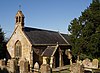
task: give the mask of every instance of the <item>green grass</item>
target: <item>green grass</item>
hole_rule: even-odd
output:
[[[70,73],[70,71],[66,70],[62,71],[56,72],[51,72],[54,73]]]
[[[70,65],[66,65],[66,66],[60,68],[59,67],[57,71],[55,70],[54,69],[52,73],[70,73],[69,69],[70,67]]]

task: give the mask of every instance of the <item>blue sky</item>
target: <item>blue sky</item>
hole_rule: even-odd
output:
[[[81,12],[85,10],[90,4],[93,1],[91,0],[0,0],[0,24],[3,29],[3,30],[6,34],[7,35],[5,36],[9,38],[14,30],[15,22],[15,16],[17,12],[19,9],[19,5],[21,5],[21,9],[23,13],[25,16],[25,26],[36,28],[44,29],[49,30],[58,31],[62,33],[68,33],[68,25],[70,24],[71,20],[75,19],[73,18],[78,18],[81,14]]]

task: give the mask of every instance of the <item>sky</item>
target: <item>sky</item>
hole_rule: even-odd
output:
[[[23,13],[25,17],[25,25],[26,27],[30,27],[42,29],[55,31],[59,31],[59,32],[67,34],[69,33],[68,30],[68,25],[70,25],[71,20],[75,19],[73,18],[78,18],[85,9],[87,9],[92,1],[93,0],[0,0],[0,25],[3,30],[5,33],[6,38],[9,38],[13,32],[14,31],[15,23],[15,16],[18,10],[21,10]],[[22,5],[21,6],[21,7],[18,6]]]

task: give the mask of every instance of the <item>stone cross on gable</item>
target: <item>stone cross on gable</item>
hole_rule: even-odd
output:
[[[21,10],[21,5],[19,5],[19,10]]]

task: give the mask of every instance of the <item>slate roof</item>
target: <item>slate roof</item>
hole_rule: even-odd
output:
[[[53,55],[54,51],[56,51],[57,47],[55,46],[48,46],[42,54],[41,56],[44,56],[49,57]]]
[[[72,39],[66,34],[61,34],[67,41],[70,45],[71,43],[70,39]]]
[[[25,34],[29,40],[32,44],[33,45],[45,45],[43,44],[48,45],[49,44],[50,46],[50,44],[54,45],[52,44],[56,45],[58,43],[61,45],[69,45],[68,41],[67,43],[67,38],[65,38],[65,36],[68,37],[67,34],[63,34],[63,35],[58,32],[46,30],[34,28],[26,27],[24,27],[23,30]],[[64,37],[63,38],[63,36],[64,36]]]

